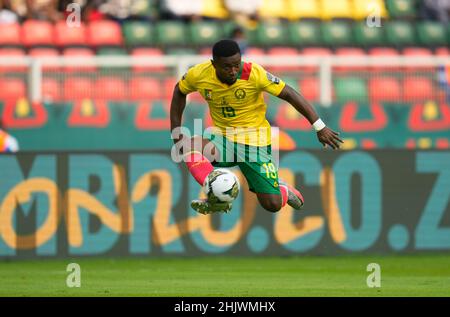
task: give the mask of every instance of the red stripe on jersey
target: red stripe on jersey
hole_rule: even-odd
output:
[[[248,62],[250,63],[244,63],[242,71],[241,78],[239,78],[243,80],[247,80],[249,79],[252,68],[252,63]]]

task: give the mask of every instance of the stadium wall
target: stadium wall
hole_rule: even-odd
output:
[[[304,150],[280,153],[280,177],[301,187],[306,199],[306,208],[297,213],[288,206],[275,215],[261,209],[240,173],[236,171],[241,180],[242,190],[230,214],[198,215],[189,206],[190,200],[199,197],[201,190],[184,167],[173,162],[168,151],[59,153],[28,153],[0,155],[0,259],[44,258],[80,256],[151,256],[282,255],[286,256],[307,255],[343,255],[352,253],[377,254],[428,252],[448,252],[450,248],[450,151],[421,151],[387,150],[336,152],[330,151]]]
[[[0,103],[0,113],[10,133],[19,140],[21,151],[94,150],[134,150],[167,149],[171,147],[169,108],[170,100],[163,100],[136,102],[109,102],[105,100],[96,100],[85,99],[70,103],[29,103],[25,100]],[[346,141],[344,145],[347,149],[360,148],[368,149],[379,148],[427,148],[450,149],[450,107],[446,102],[429,101],[414,103],[360,103],[353,101],[334,105],[330,107],[316,107],[319,114],[329,126],[341,132],[341,137]],[[321,148],[308,121],[283,101],[272,96],[268,101],[267,117],[273,126],[278,126],[293,140],[294,148]],[[184,115],[185,126],[195,134],[202,134],[202,129],[195,131],[194,119],[202,119],[203,127],[211,125],[210,113],[204,103],[192,101],[186,108]]]

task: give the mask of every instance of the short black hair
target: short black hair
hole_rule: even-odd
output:
[[[219,41],[215,43],[212,50],[212,54],[214,59],[221,57],[229,57],[241,52],[239,46],[236,41],[229,39],[225,39]]]

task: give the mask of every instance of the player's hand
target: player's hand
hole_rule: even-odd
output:
[[[327,127],[324,127],[323,129],[317,132],[317,137],[324,147],[330,146],[333,149],[339,149],[340,145],[340,143],[344,143],[343,142],[339,137],[339,133],[334,131]]]

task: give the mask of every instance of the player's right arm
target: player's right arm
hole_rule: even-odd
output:
[[[186,94],[183,94],[179,88],[178,82],[175,86],[172,97],[170,111],[170,115],[171,129],[174,142],[176,144],[182,137],[181,133],[177,133],[176,129],[181,127],[182,115],[186,105]]]
[[[176,85],[175,85],[172,97],[170,111],[170,116],[172,136],[175,144],[183,138],[180,129],[182,121],[182,115],[186,105],[186,95],[196,90],[195,83],[196,85],[195,66],[188,70],[188,71]]]

